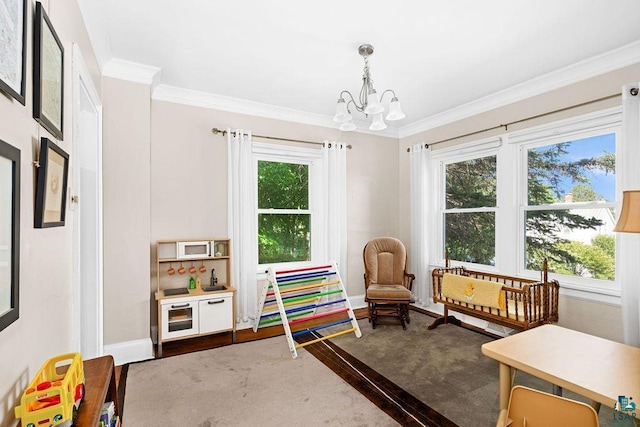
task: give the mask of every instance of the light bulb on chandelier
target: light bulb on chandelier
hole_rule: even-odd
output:
[[[381,114],[385,111],[382,102],[386,93],[390,92],[392,96],[386,120],[393,121],[404,119],[405,115],[402,110],[398,99],[394,91],[390,89],[385,90],[379,98],[371,79],[368,61],[368,57],[373,53],[374,49],[372,45],[368,44],[363,44],[358,48],[359,54],[363,57],[365,64],[362,85],[359,98],[357,102],[350,92],[346,90],[342,91],[338,100],[336,108],[336,113],[333,120],[342,124],[338,128],[342,131],[351,131],[356,129],[349,107],[351,105],[358,111],[368,116],[372,115],[372,123],[369,130],[383,130],[387,127]],[[344,96],[348,95],[349,100],[347,103]]]

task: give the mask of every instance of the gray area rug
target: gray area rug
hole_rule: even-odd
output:
[[[123,419],[123,426],[283,426],[397,426],[396,422],[305,350],[299,350],[296,360],[291,358],[285,337],[277,337],[129,365],[128,369]]]
[[[359,339],[350,334],[333,339],[333,343],[370,367],[461,427],[495,427],[499,411],[499,363],[481,354],[481,346],[494,338],[454,325],[442,325],[433,330],[426,330],[433,318],[412,310],[411,321],[405,332],[398,324],[380,324],[373,330],[366,319],[359,320],[359,324],[363,334]],[[516,376],[516,383],[550,393],[553,389],[551,384],[519,371]],[[600,425],[604,427],[630,425],[625,422],[614,420],[614,411],[610,408],[601,407],[599,414]],[[565,391],[563,395],[569,398],[586,402],[587,400],[573,393]]]

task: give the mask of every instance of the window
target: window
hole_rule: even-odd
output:
[[[616,151],[620,149],[621,109],[612,109],[504,135],[500,137],[455,147],[434,150],[432,154],[432,194],[438,194],[440,210],[426,212],[426,219],[435,233],[437,247],[433,247],[433,252],[442,258],[447,250],[452,261],[477,264],[477,268],[515,274],[525,277],[538,278],[544,258],[548,260],[550,275],[560,280],[564,294],[614,302],[620,291],[620,284],[616,282],[616,253],[623,253],[613,231],[616,217],[617,176]],[[443,258],[431,261],[441,265]]]
[[[615,238],[612,230],[615,225],[615,132],[600,135],[527,148],[527,205],[525,209],[526,267],[532,269],[541,264],[544,258],[549,259],[549,271],[569,275],[608,280],[615,280]]]
[[[258,160],[257,184],[258,188],[258,258],[259,264],[305,261],[311,260],[311,215],[309,199],[309,165],[305,164],[274,161]]]
[[[445,246],[449,253],[450,259],[454,260],[491,265],[495,262],[495,230],[496,188],[497,179],[496,174],[496,155],[484,157],[447,164],[445,168],[445,177],[446,191],[444,216],[445,238]]]

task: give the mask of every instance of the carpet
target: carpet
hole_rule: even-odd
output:
[[[331,345],[347,353],[435,411],[461,427],[494,427],[499,413],[499,363],[481,354],[481,345],[494,339],[483,334],[450,324],[440,326],[433,330],[426,330],[434,318],[411,310],[411,322],[405,331],[396,324],[379,324],[374,330],[365,318],[358,321],[363,334],[359,339],[349,334],[331,340]],[[522,372],[517,372],[515,383],[551,393],[552,384]],[[620,427],[628,424],[614,419],[614,412],[611,408],[601,407],[599,414],[600,425]],[[566,390],[563,396],[585,402],[584,398]]]
[[[126,426],[153,426],[157,425],[186,426],[280,425],[383,426],[398,425],[440,427],[494,427],[498,413],[498,363],[481,354],[480,346],[494,338],[455,325],[442,325],[433,331],[426,330],[433,318],[412,310],[410,323],[405,331],[397,325],[381,324],[374,330],[365,318],[359,322],[363,335],[359,340],[351,333],[300,348],[296,360],[291,358],[285,338],[281,336],[129,365],[125,381],[126,391],[123,421]],[[553,385],[519,371],[514,382],[551,393]],[[632,422],[615,420],[612,408],[601,407],[599,417],[601,427],[633,426]],[[586,402],[581,396],[565,391],[565,397]]]
[[[295,360],[291,358],[285,337],[281,336],[128,365],[123,422],[125,426],[245,426],[249,425],[272,426],[318,426],[322,425],[341,426],[397,426],[396,422],[357,391],[335,374],[308,352],[300,350]]]

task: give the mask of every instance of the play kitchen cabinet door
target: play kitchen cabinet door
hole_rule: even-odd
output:
[[[199,317],[198,313],[199,307],[198,300],[189,301],[173,302],[167,300],[161,302],[162,318],[162,335],[163,339],[168,339],[194,335],[199,333]]]
[[[199,333],[202,334],[219,331],[231,330],[233,327],[233,301],[231,296],[205,299],[199,301]]]

